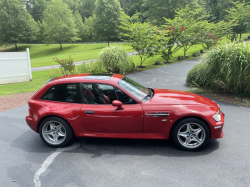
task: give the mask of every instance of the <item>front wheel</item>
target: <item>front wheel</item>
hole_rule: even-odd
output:
[[[49,117],[42,121],[40,126],[39,129],[39,133],[41,138],[45,143],[51,147],[55,148],[59,148],[64,146],[69,143],[73,136],[73,133],[68,123],[62,119],[57,117]]]
[[[205,123],[201,120],[194,118],[188,118],[183,120],[182,120],[175,125],[173,130],[172,133],[172,137],[176,145],[180,148],[184,150],[194,151],[195,150],[201,149],[208,141],[210,137],[210,133],[209,129]]]

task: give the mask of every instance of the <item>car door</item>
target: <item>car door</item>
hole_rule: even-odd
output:
[[[125,93],[115,87],[111,85],[105,84],[83,84],[82,86],[84,103],[82,104],[81,111],[81,115],[84,126],[88,132],[109,133],[138,133],[143,132],[143,113],[142,106],[134,101],[134,100],[127,95],[127,101],[133,101],[129,103],[124,102],[125,100],[124,96],[126,95]],[[123,101],[122,109],[118,109],[118,107],[113,106],[112,103],[113,101],[118,99],[117,96],[120,96],[121,103]],[[94,95],[94,100],[93,97],[92,99],[90,95]],[[87,91],[90,94],[86,94],[86,89]]]

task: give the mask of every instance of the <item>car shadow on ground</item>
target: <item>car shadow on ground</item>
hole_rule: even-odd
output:
[[[104,154],[125,155],[130,155],[147,156],[156,155],[170,157],[191,157],[196,156],[207,155],[215,151],[219,148],[219,140],[210,140],[204,148],[198,151],[184,151],[177,148],[172,140],[153,140],[131,139],[117,139],[95,138],[76,138],[68,145],[70,146],[77,142],[81,143],[80,144],[80,148],[69,152],[74,152],[88,154],[92,154],[92,158],[100,157]]]
[[[146,156],[155,155],[171,157],[183,157],[207,155],[217,150],[220,144],[218,140],[210,140],[204,148],[198,151],[184,151],[177,148],[172,140],[162,140],[128,139],[99,138],[74,138],[67,147],[69,147],[75,144],[79,143],[81,146],[73,150],[68,151],[66,152],[71,152],[87,154],[92,154],[92,158],[100,157],[104,154],[130,155]],[[39,135],[31,131],[27,131],[15,139],[11,144],[11,146],[21,149],[26,152],[35,154],[38,153],[47,153],[49,154],[57,150],[56,148],[52,148],[43,143]],[[36,161],[36,159],[33,160]]]

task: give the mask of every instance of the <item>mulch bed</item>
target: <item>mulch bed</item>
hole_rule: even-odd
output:
[[[235,96],[235,95],[224,93],[203,93],[203,95],[219,100],[225,102],[237,105],[243,106],[250,107],[250,97]]]

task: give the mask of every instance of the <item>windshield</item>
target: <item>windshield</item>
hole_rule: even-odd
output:
[[[137,98],[141,101],[146,97],[150,95],[150,93],[149,89],[130,79],[126,77],[123,78],[123,79],[118,82],[118,85],[125,89],[127,91],[131,94]]]

